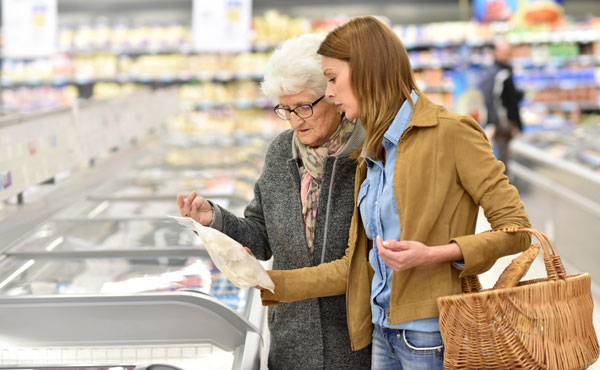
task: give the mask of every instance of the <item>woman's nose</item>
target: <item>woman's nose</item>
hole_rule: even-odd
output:
[[[292,127],[293,128],[295,129],[298,125],[304,121],[305,120],[299,117],[294,113],[293,112],[290,116],[290,120],[288,121]]]
[[[328,83],[325,94],[328,99],[333,100],[333,99],[335,96],[335,92],[333,87],[329,84]]]

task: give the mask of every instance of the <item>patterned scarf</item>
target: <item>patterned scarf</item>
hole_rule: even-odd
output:
[[[301,143],[297,135],[294,135],[294,141],[298,151],[299,156],[302,161],[302,166],[300,169],[300,173],[302,181],[301,186],[301,191],[302,211],[305,223],[305,231],[311,258],[314,252],[314,242],[316,227],[316,216],[320,198],[321,185],[323,178],[325,160],[327,156],[335,156],[341,151],[354,131],[355,125],[355,121],[344,119],[339,126],[335,133],[330,137],[326,143],[319,147],[314,148]]]

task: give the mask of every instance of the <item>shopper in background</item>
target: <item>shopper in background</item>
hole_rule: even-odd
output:
[[[487,121],[488,131],[497,150],[498,159],[504,163],[506,168],[505,172],[508,174],[509,154],[509,143],[522,129],[522,125],[519,110],[519,101],[523,98],[523,93],[516,89],[513,79],[512,67],[510,65],[512,57],[512,46],[507,42],[500,42],[495,45],[494,51],[495,59],[494,63],[487,71],[483,83],[483,92],[487,114]]]
[[[331,32],[320,46],[323,72],[328,81],[326,94],[350,120],[359,118],[366,131],[365,143],[358,159],[355,192],[357,206],[351,222],[348,249],[342,259],[314,267],[288,271],[268,271],[275,284],[275,293],[262,291],[263,304],[274,305],[318,297],[347,294],[348,325],[353,349],[358,350],[372,344],[372,369],[443,369],[443,344],[439,329],[437,297],[461,293],[461,277],[487,271],[499,257],[525,250],[529,245],[530,237],[522,234],[486,233],[473,235],[480,205],[492,227],[529,226],[527,215],[515,189],[503,173],[503,167],[494,156],[484,131],[473,118],[456,114],[432,103],[417,87],[406,50],[394,31],[374,17],[359,17]]]
[[[333,103],[324,97],[327,84],[321,70],[321,56],[316,53],[324,35],[308,34],[285,42],[272,56],[266,67],[262,89],[266,96],[279,102],[274,111],[281,119],[289,121],[292,128],[278,135],[270,145],[262,173],[255,186],[255,197],[245,210],[244,217],[239,217],[193,193],[186,197],[179,195],[177,201],[182,215],[191,217],[203,225],[218,229],[249,248],[258,259],[265,260],[273,257],[273,268],[284,270],[318,265],[342,257],[347,246],[350,223],[354,206],[354,182],[356,162],[348,157],[361,148],[364,137],[364,130],[361,125],[344,118]],[[269,308],[269,327],[271,335],[268,369],[370,369],[371,354],[369,347],[355,353],[351,349],[346,318],[345,296],[343,291],[336,296],[315,299]]]

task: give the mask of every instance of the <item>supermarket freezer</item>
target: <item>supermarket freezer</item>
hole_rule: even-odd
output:
[[[3,253],[0,257],[0,341],[0,367],[41,368],[96,365],[101,366],[118,365],[124,368],[159,362],[190,369],[202,368],[257,369],[263,344],[260,330],[265,311],[256,292],[235,287],[215,268],[197,236],[165,217],[179,212],[175,200],[176,193],[195,190],[239,215],[250,198],[252,186],[258,175],[264,153],[264,145],[249,145],[232,148],[196,147],[139,148],[137,155],[124,158],[118,171],[100,171],[91,168],[89,175],[100,177],[99,184],[74,194],[65,189],[66,198],[80,200],[72,206],[61,207],[58,213],[48,214],[41,226],[36,218],[31,231],[7,245],[3,242]]]
[[[597,244],[600,236],[600,173],[574,161],[577,151],[586,150],[577,144],[565,146],[562,142],[560,147],[575,149],[571,154],[567,148],[562,157],[554,154],[558,149],[550,147],[549,142],[538,145],[524,140],[514,140],[511,144],[511,162],[510,167],[514,180],[533,226],[546,233],[557,249],[558,254],[563,258],[569,272],[590,272],[593,282],[600,282],[600,251]],[[596,294],[600,294],[599,288],[595,285]]]
[[[159,363],[172,365],[184,369],[258,369],[258,359],[256,355],[261,344],[259,328],[217,300],[208,296],[191,292],[178,292],[131,295],[101,295],[0,297],[0,321],[3,329],[0,338],[3,345],[0,351],[0,368],[23,366],[43,368],[62,366],[96,365],[104,368]]]
[[[257,368],[262,341],[260,331],[264,310],[255,291],[236,288],[216,269],[196,236],[173,222],[164,220],[114,219],[79,219],[63,220],[56,218],[17,241],[6,250],[0,262],[0,324],[3,328],[0,341],[4,344],[0,364],[13,366],[56,365],[69,365],[93,362],[99,364],[165,362],[188,369],[201,368],[208,364],[219,363],[208,368]],[[233,327],[222,327],[221,321]]]

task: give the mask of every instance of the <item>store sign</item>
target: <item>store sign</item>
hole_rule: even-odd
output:
[[[251,47],[251,10],[252,4],[251,0],[194,0],[193,5],[192,26],[193,24],[193,46],[196,51],[221,52],[233,52],[248,51]]]
[[[482,22],[507,21],[516,11],[518,6],[519,0],[474,0],[473,5],[474,14],[477,21]]]
[[[4,57],[15,58],[32,58],[50,56],[56,52],[57,46],[57,0],[2,0],[2,34],[3,42],[2,53]]]
[[[517,24],[529,24],[552,23],[560,20],[563,12],[563,0],[473,0],[473,8],[475,17],[478,22],[513,21]]]

